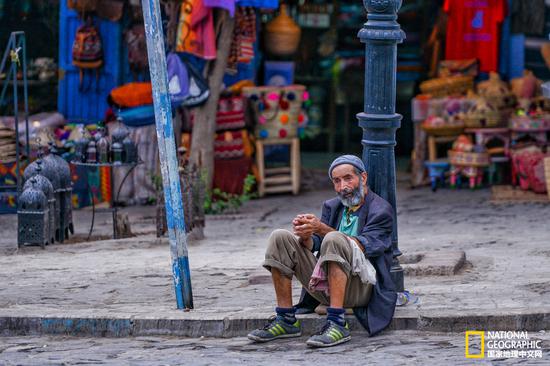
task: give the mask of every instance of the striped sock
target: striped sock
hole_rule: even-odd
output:
[[[328,307],[327,310],[327,320],[330,320],[340,325],[341,326],[345,326],[345,319],[344,317],[345,313],[345,309],[343,308],[334,308]]]
[[[280,316],[286,323],[291,325],[295,323],[296,321],[295,313],[295,309],[293,307],[291,308],[285,308],[277,307],[275,308],[277,316]]]

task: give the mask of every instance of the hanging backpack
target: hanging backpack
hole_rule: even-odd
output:
[[[178,55],[174,53],[169,53],[166,59],[167,65],[168,87],[172,104],[178,106],[182,104],[189,94],[189,77],[187,69],[185,65]]]
[[[135,78],[136,78],[138,74],[148,69],[148,58],[144,25],[145,24],[135,24],[126,31],[125,38],[128,50],[128,60],[131,72],[133,73]]]
[[[84,70],[92,69],[96,69],[96,82],[98,82],[99,76],[99,69],[103,64],[103,53],[102,44],[99,32],[97,28],[90,19],[86,23],[82,25],[77,29],[72,49],[72,61],[73,65],[80,69],[80,79],[79,88],[82,92],[82,85],[84,74]]]
[[[198,70],[189,62],[184,59],[183,61],[187,69],[189,77],[189,92],[187,97],[182,103],[184,106],[191,107],[197,106],[203,104],[208,98],[210,93],[209,88],[207,82]]]

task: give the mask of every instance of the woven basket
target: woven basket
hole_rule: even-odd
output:
[[[265,26],[265,43],[267,51],[272,55],[283,56],[289,56],[296,52],[299,44],[301,32],[300,28],[287,13],[286,5],[282,3],[280,10],[280,14]]]
[[[423,94],[428,94],[434,97],[441,97],[461,94],[465,94],[468,90],[472,90],[474,86],[473,76],[451,76],[449,77],[445,77],[432,79],[425,81],[420,84],[420,88]]]
[[[489,154],[485,152],[481,153],[473,152],[468,152],[449,150],[448,153],[449,160],[452,165],[459,166],[484,167],[489,165]]]
[[[546,157],[544,160],[545,179],[546,181],[547,193],[550,200],[550,157]]]
[[[499,75],[497,73],[491,72],[489,78],[489,80],[478,83],[478,94],[483,97],[492,105],[498,109],[513,106],[516,101],[516,97],[511,91],[507,83],[501,80]]]
[[[464,123],[467,128],[481,128],[486,127],[490,128],[499,127],[502,121],[502,116],[499,110],[498,110],[483,98],[478,98],[475,104],[469,108],[464,117]]]
[[[256,109],[257,121],[255,134],[259,139],[272,138],[285,138],[296,137],[298,127],[302,127],[305,122],[305,117],[302,111],[302,103],[304,100],[305,86],[301,85],[292,85],[284,87],[274,87],[270,86],[254,87],[247,87],[243,88],[243,94],[252,101]]]
[[[547,114],[536,117],[526,116],[516,116],[510,119],[509,126],[512,130],[527,131],[538,131],[550,129],[550,114]]]
[[[422,125],[421,128],[428,134],[434,136],[456,136],[460,135],[463,131],[464,129],[464,125],[448,125],[436,127]]]

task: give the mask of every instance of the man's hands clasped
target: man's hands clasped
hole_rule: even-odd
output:
[[[323,236],[327,233],[335,230],[324,224],[315,215],[311,214],[299,214],[294,218],[292,222],[294,234],[300,238],[300,243],[304,246],[310,250],[312,250],[313,245],[312,234],[318,234]]]

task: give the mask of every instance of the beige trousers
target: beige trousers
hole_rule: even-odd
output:
[[[317,259],[310,250],[301,245],[297,236],[287,230],[280,229],[273,231],[269,239],[263,266],[267,269],[276,268],[285,276],[290,278],[294,275],[306,290],[323,305],[330,305],[330,298],[323,292],[311,291],[308,286],[310,278],[317,263]],[[319,260],[324,267],[327,262],[337,262],[348,277],[344,302],[344,307],[367,306],[372,290],[372,284],[363,284],[358,276],[352,275],[351,268],[353,251],[348,238],[342,233],[336,231],[327,234],[322,241]],[[324,271],[328,273],[326,266]]]

